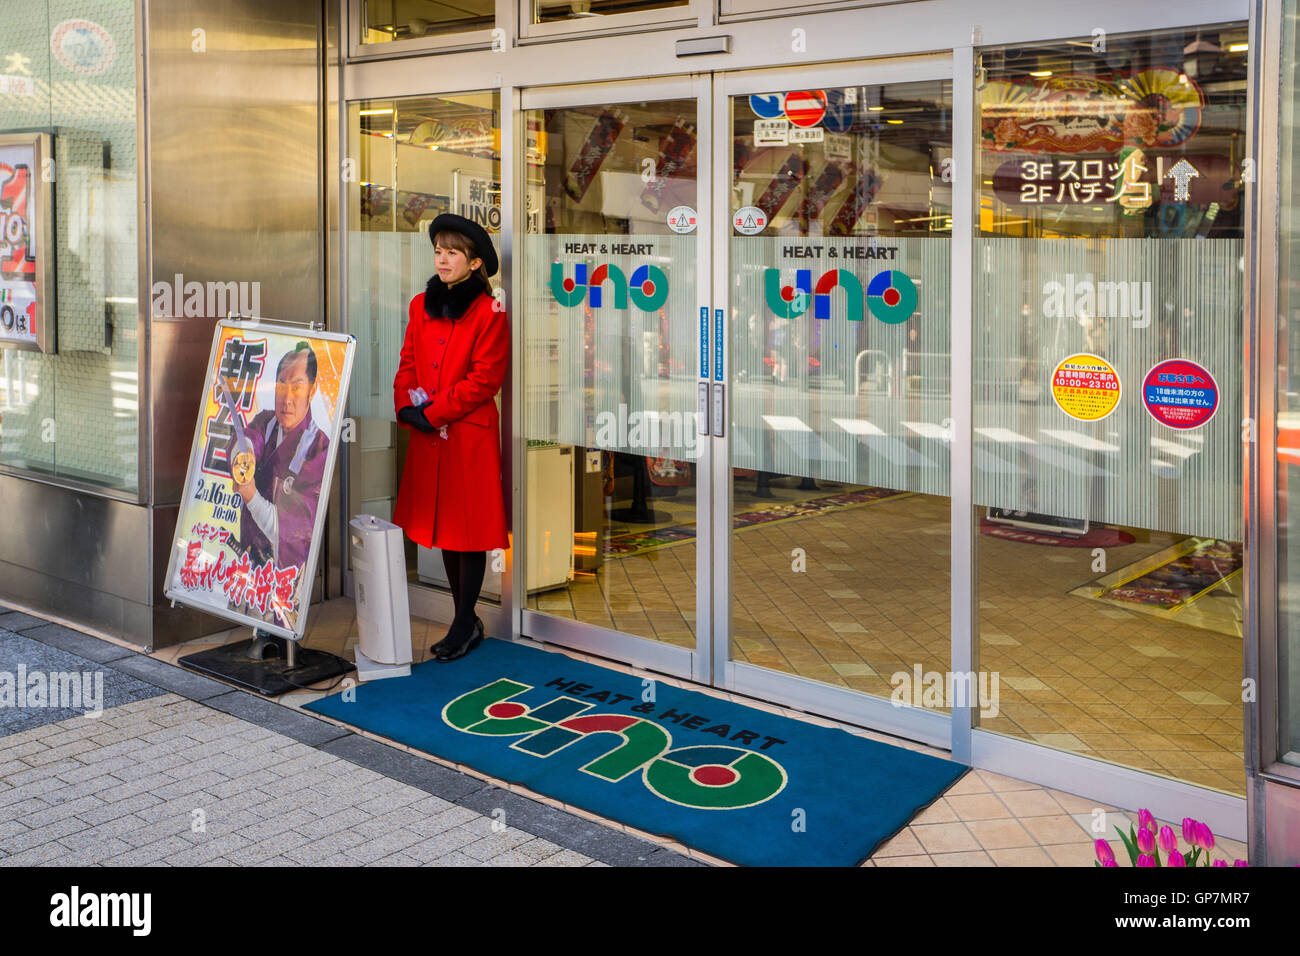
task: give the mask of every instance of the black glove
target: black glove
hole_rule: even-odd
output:
[[[419,406],[409,405],[399,411],[397,417],[399,421],[424,433],[432,433],[437,429],[430,425],[424,415],[423,410],[431,402],[426,402]]]

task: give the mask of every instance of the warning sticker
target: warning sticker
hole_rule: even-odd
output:
[[[763,231],[768,223],[768,216],[758,206],[744,206],[732,214],[733,225],[736,231],[745,235],[756,235]]]
[[[1053,373],[1051,387],[1053,398],[1059,408],[1073,419],[1086,422],[1099,421],[1110,415],[1119,404],[1122,389],[1118,372],[1104,359],[1088,353],[1078,353],[1060,362]]]
[[[687,205],[679,205],[670,210],[667,217],[667,224],[672,231],[679,234],[688,234],[694,231],[698,225],[698,217],[695,209]]]
[[[1172,359],[1158,363],[1146,375],[1143,385],[1143,404],[1157,422],[1175,429],[1194,429],[1206,424],[1213,418],[1219,403],[1219,391],[1214,377],[1203,367],[1196,363],[1181,359]]]

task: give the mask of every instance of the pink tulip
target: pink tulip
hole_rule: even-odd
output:
[[[1207,851],[1214,849],[1215,844],[1214,836],[1208,825],[1197,822],[1195,828],[1195,838],[1192,844]]]
[[[1215,859],[1212,864],[1213,867],[1227,867],[1228,865],[1225,860],[1219,859]]]
[[[1146,809],[1139,809],[1138,823],[1139,829],[1149,829],[1154,832],[1156,829],[1156,823],[1152,814]]]
[[[1182,823],[1182,833],[1184,841],[1190,846],[1195,846],[1195,828],[1198,822],[1191,818],[1183,818]]]
[[[1168,854],[1167,861],[1167,865],[1171,867],[1186,867],[1186,860],[1179,851],[1175,850]]]
[[[1099,839],[1095,841],[1095,851],[1097,859],[1103,866],[1112,865],[1116,862],[1113,851],[1107,841]]]
[[[1154,834],[1148,829],[1144,828],[1138,830],[1136,836],[1137,844],[1139,851],[1143,854],[1155,854],[1156,840]]]
[[[1168,826],[1163,826],[1160,831],[1158,839],[1160,847],[1167,853],[1171,853],[1177,850],[1177,840],[1172,828]]]
[[[1235,867],[1249,867],[1248,861],[1240,859],[1235,859],[1233,865]]]
[[[1155,867],[1156,865],[1154,858],[1152,856],[1145,854],[1140,854],[1137,860],[1136,867]]]
[[[1101,864],[1103,868],[1118,868],[1118,864],[1113,858]]]

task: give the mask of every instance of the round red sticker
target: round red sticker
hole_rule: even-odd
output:
[[[1219,393],[1216,381],[1208,370],[1196,363],[1182,359],[1172,359],[1158,363],[1146,375],[1143,386],[1143,404],[1156,421],[1171,428],[1188,430],[1203,426],[1213,418],[1219,404]]]

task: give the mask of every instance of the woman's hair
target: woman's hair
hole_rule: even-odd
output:
[[[468,261],[481,257],[472,242],[460,232],[450,231],[441,231],[434,237],[434,245],[456,250],[465,254]],[[481,279],[489,295],[493,294],[492,286],[486,270],[486,266],[482,264],[475,274]]]

